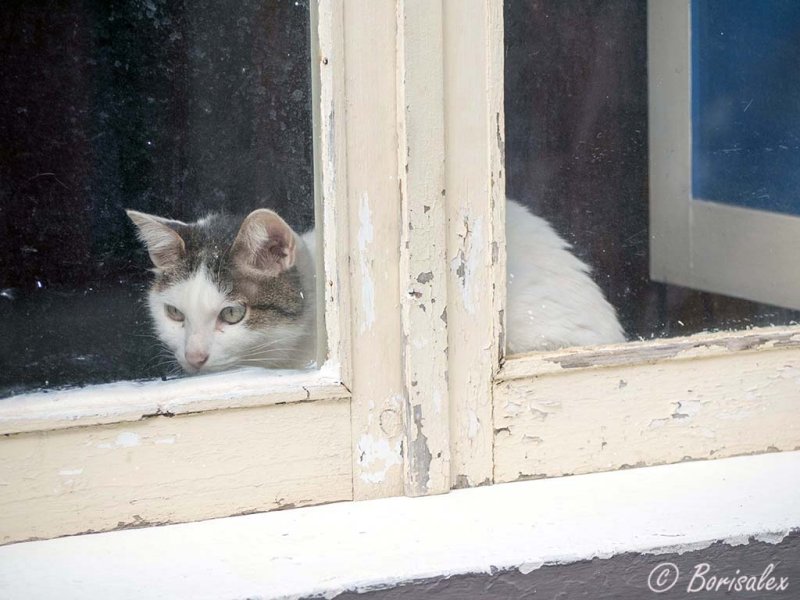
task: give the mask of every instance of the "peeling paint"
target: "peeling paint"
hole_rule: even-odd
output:
[[[671,416],[675,419],[689,418],[698,414],[702,407],[700,400],[694,400],[690,399],[690,400],[676,402],[677,407]]]
[[[536,436],[525,434],[524,434],[522,438],[522,442],[525,443],[540,444],[544,442],[543,438]]]
[[[70,469],[63,469],[59,471],[59,475],[64,476],[74,476],[79,475],[83,473],[83,468],[72,468]]]
[[[475,411],[470,409],[468,412],[468,425],[467,434],[470,439],[476,438],[480,430],[480,422],[477,415]]]
[[[131,432],[121,432],[116,438],[114,444],[118,447],[125,447],[127,448],[139,446],[141,442],[141,438],[138,434]]]
[[[797,447],[800,418],[796,404],[798,390],[794,369],[798,367],[796,347],[767,344],[769,330],[759,333],[749,331],[709,340],[682,340],[646,346],[648,356],[658,356],[654,365],[631,352],[629,364],[619,364],[627,347],[565,351],[558,354],[565,364],[604,364],[604,368],[550,371],[542,375],[541,367],[549,357],[532,355],[510,359],[503,368],[514,362],[507,379],[502,379],[494,386],[495,428],[508,427],[509,434],[494,436],[495,482],[514,481],[519,473],[543,473],[551,476],[616,469],[628,465],[649,465],[691,460],[715,459],[756,452],[772,446],[784,452]],[[663,352],[680,354],[675,346],[688,344],[716,348],[714,357],[685,360],[663,359]],[[786,341],[793,337],[778,330],[773,338]],[[731,338],[736,334],[748,339],[735,344]],[[561,398],[561,406],[554,405],[553,398]],[[534,438],[545,440],[534,447]],[[530,366],[525,376],[523,365]]]
[[[504,412],[507,416],[512,418],[517,416],[524,410],[522,402],[516,402],[509,400],[504,404]]]
[[[421,405],[417,404],[410,407],[411,413],[409,421],[413,421],[415,429],[415,434],[409,441],[409,459],[410,463],[409,468],[410,481],[416,493],[426,493],[430,479],[430,467],[433,457],[430,451],[427,438],[423,432],[423,418]]]
[[[440,390],[438,388],[433,390],[432,399],[436,413],[436,415],[441,414],[442,404],[442,398]]]
[[[486,250],[484,246],[484,226],[482,217],[475,218],[471,223],[467,214],[462,210],[459,221],[463,223],[463,233],[459,234],[460,246],[455,256],[450,262],[451,271],[457,275],[460,285],[463,304],[468,314],[475,314],[478,292],[477,288],[478,280],[477,274]]]
[[[542,358],[542,363],[565,369],[575,369],[642,364],[669,359],[680,360],[689,360],[749,351],[800,347],[800,336],[793,332],[730,334],[700,334],[683,339],[654,342],[630,342],[612,351],[605,348],[598,349],[592,348],[556,352]]]
[[[359,224],[358,235],[359,263],[361,279],[361,296],[363,311],[363,317],[360,324],[360,332],[363,333],[371,329],[375,321],[375,286],[372,277],[370,255],[370,246],[374,240],[374,233],[368,195],[365,191],[361,196],[359,207]]]
[[[357,446],[358,460],[360,467],[360,477],[362,481],[370,483],[381,483],[385,481],[388,471],[394,466],[402,464],[401,440],[391,442],[384,438],[376,438],[369,434],[363,434],[360,438]]]

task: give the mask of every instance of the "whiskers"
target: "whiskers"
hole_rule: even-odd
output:
[[[236,359],[235,364],[240,364],[246,366],[280,367],[295,359],[299,352],[295,342],[304,337],[309,335],[305,332],[298,332],[296,333],[288,334],[262,343],[251,346]]]
[[[170,378],[181,374],[183,370],[172,351],[166,344],[154,334],[136,334],[142,337],[150,338],[154,342],[147,347],[148,354],[153,353],[152,357],[145,363],[144,368],[148,371],[152,370],[159,372],[161,377]]]

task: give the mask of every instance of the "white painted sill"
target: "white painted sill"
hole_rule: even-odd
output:
[[[745,544],[751,536],[776,543],[800,524],[800,452],[787,452],[506,484],[455,491],[444,496],[387,499],[321,506],[178,525],[22,543],[0,548],[0,597],[7,599],[92,599],[187,598],[203,600],[298,598],[316,594],[332,597],[341,592],[429,577],[514,568],[527,572],[542,566],[630,552],[675,552],[705,547],[716,541]]]
[[[349,396],[349,391],[341,385],[337,365],[326,363],[318,370],[266,370],[258,368],[247,368],[167,381],[127,381],[76,388],[30,393],[4,399],[0,404],[0,434],[46,431],[75,427],[135,421],[161,415],[189,414],[221,409],[253,407]]]

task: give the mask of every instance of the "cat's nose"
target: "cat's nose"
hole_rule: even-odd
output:
[[[199,369],[206,363],[209,357],[208,352],[195,350],[191,350],[186,352],[185,356],[188,363],[193,367]]]

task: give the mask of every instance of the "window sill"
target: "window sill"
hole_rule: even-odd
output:
[[[135,421],[154,416],[170,416],[233,408],[245,408],[314,400],[349,397],[349,392],[338,381],[338,369],[326,364],[319,370],[297,371],[268,371],[253,368],[161,382],[122,382],[47,392],[31,393],[0,400],[0,434],[10,434]]]
[[[776,543],[800,525],[800,488],[788,484],[800,475],[800,452],[787,452],[506,484],[456,491],[446,495],[413,499],[399,498],[321,506],[187,524],[116,532],[17,544],[0,548],[0,589],[4,598],[114,598],[121,600],[139,598],[145,584],[149,598],[229,599],[246,597],[263,599],[320,595],[333,596],[342,591],[394,585],[422,578],[504,569],[528,572],[541,566],[616,555],[625,552],[655,553],[703,548],[715,542],[746,543],[751,537]]]

